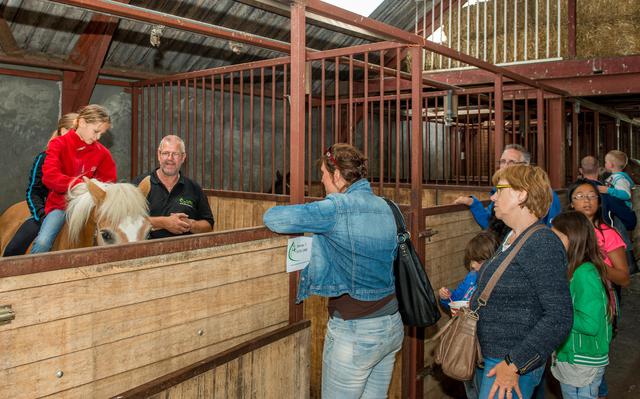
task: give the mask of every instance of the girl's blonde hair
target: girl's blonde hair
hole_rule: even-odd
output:
[[[49,142],[57,137],[62,136],[62,129],[68,130],[74,127],[76,120],[78,117],[78,113],[67,113],[60,118],[57,125],[57,129],[53,132],[49,140]]]
[[[84,119],[88,123],[105,123],[111,126],[110,116],[106,108],[100,105],[95,104],[91,104],[80,108],[77,112],[77,116],[74,123],[73,128],[77,129],[80,119]]]

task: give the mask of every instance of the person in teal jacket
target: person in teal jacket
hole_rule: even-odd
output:
[[[560,382],[563,398],[588,399],[598,397],[598,389],[609,361],[609,348],[612,335],[611,312],[606,286],[605,275],[606,266],[600,253],[592,226],[587,218],[579,212],[569,211],[556,216],[552,222],[552,228],[564,244],[568,254],[568,276],[570,280],[570,290],[574,309],[572,329],[566,341],[556,350],[551,369],[552,373]]]

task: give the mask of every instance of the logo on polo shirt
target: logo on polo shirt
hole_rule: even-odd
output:
[[[193,201],[189,199],[186,199],[181,197],[178,199],[178,203],[181,205],[186,206],[193,208],[194,206]]]

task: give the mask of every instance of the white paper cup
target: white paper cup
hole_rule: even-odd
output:
[[[469,301],[453,301],[449,303],[449,305],[452,316],[455,316],[461,308],[468,308],[469,306]]]

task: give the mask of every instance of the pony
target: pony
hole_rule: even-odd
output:
[[[84,177],[83,181],[68,191],[67,198],[66,221],[51,250],[58,250],[117,244],[139,241],[146,239],[151,229],[148,219],[148,206],[146,198],[150,188],[150,182],[148,177],[140,183],[139,187],[126,183],[105,183]],[[22,201],[9,207],[0,217],[0,253],[4,253],[5,248],[19,227],[30,215],[26,201]]]

